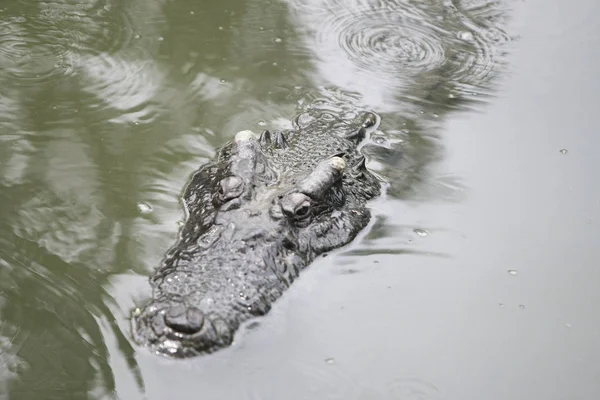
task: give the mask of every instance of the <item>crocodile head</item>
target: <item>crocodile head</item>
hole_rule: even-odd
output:
[[[134,340],[162,354],[183,357],[212,352],[230,344],[240,324],[249,319],[267,313],[272,304],[316,256],[349,243],[368,223],[370,215],[366,202],[380,193],[379,181],[365,168],[365,160],[356,147],[378,120],[373,113],[365,113],[359,119],[344,121],[326,113],[316,116],[308,114],[297,119],[295,129],[271,134],[268,130],[258,136],[249,131],[242,131],[229,143],[222,148],[216,160],[204,166],[194,174],[184,193],[183,199],[187,217],[178,241],[171,249],[152,278],[153,297],[149,304],[134,311],[132,322]]]

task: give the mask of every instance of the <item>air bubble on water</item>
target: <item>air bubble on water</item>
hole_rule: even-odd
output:
[[[525,309],[525,305],[523,304],[519,304],[519,308],[521,309]]]
[[[516,276],[518,273],[518,271],[516,270],[508,270],[507,272],[511,275]]]
[[[502,308],[506,307],[505,306],[504,303],[499,303],[499,307]]]
[[[158,41],[164,41],[164,37],[160,36],[158,37]]]
[[[325,361],[328,364],[334,364],[335,362],[334,358],[326,358]]]
[[[572,324],[568,323],[565,323],[565,327],[570,328],[572,327]]]
[[[272,40],[276,43],[281,43],[282,41],[282,39],[277,37]]]
[[[194,15],[196,13],[194,11],[190,11],[190,15]]]
[[[425,237],[429,235],[429,232],[427,230],[419,228],[415,229],[414,228],[414,233],[418,235],[418,236]]]
[[[151,206],[145,203],[141,202],[137,204],[137,208],[140,213],[143,214],[150,214],[153,210]]]
[[[438,114],[434,113],[433,116],[434,118],[438,118],[440,116]]]
[[[264,26],[260,26],[259,29],[260,31],[264,31],[265,30]]]
[[[223,26],[219,26],[218,29],[219,30],[223,31],[222,30],[224,29]]]
[[[450,98],[455,98],[455,95],[451,93],[447,96]]]
[[[564,155],[568,153],[568,150],[563,148],[563,149],[560,150],[560,153]]]
[[[470,32],[466,31],[462,31],[458,33],[459,40],[460,39],[464,41],[469,41],[469,42],[473,40],[473,34]]]
[[[256,123],[260,126],[265,126],[267,125],[266,121],[262,120],[260,120]]]
[[[225,84],[227,81],[224,79],[220,79],[220,83]]]
[[[163,343],[163,348],[169,353],[173,355],[177,353],[178,349],[178,346],[176,342],[172,340],[165,340]]]

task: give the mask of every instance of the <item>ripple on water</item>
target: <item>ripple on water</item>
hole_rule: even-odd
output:
[[[126,46],[133,36],[130,22],[124,9],[115,7],[109,1],[100,7],[93,2],[73,4],[69,2],[54,1],[56,2],[32,2],[28,4],[15,3],[3,13],[4,18],[0,22],[0,78],[5,78],[7,82],[20,86],[31,86],[46,82],[60,80],[72,75],[82,55],[104,52],[114,52]]]
[[[73,51],[64,43],[64,35],[47,24],[40,23],[36,24],[31,22],[25,23],[28,19],[21,17],[15,17],[0,21],[0,77],[15,79],[20,82],[33,84],[58,79],[72,74],[73,68]],[[37,28],[40,32],[31,35],[31,27]]]
[[[360,383],[353,376],[337,363],[329,363],[324,358],[311,360],[297,360],[287,364],[286,372],[282,372],[282,376],[292,375],[296,377],[293,382],[289,381],[283,385],[281,380],[261,376],[251,380],[250,392],[248,398],[253,400],[282,398],[290,398],[290,392],[294,394],[293,398],[310,398],[314,399],[321,398],[346,400],[355,398],[362,388]]]
[[[414,4],[400,0],[388,1],[356,1],[355,5],[337,0],[329,0],[318,6],[296,2],[296,11],[306,24],[317,42],[314,48],[324,58],[333,57],[332,62],[350,62],[359,75],[352,79],[368,78],[371,82],[379,82],[396,89],[408,89],[418,83],[425,75],[440,83],[455,87],[460,91],[475,91],[487,81],[498,61],[498,46],[509,40],[508,36],[495,25],[491,6],[482,11],[481,7],[460,7],[452,3],[436,4]],[[308,17],[300,15],[310,12],[315,15],[314,21],[304,21]]]
[[[384,9],[369,9],[367,10],[350,10],[337,14],[320,34],[321,40],[326,41],[330,38],[336,38],[339,46],[359,69],[369,70],[376,66],[378,73],[382,73],[387,76],[400,72],[412,74],[432,70],[441,66],[446,58],[444,44],[434,27],[424,22],[420,16],[412,10],[407,9],[402,12],[396,12]]]
[[[159,102],[166,100],[159,97],[159,94],[168,94],[168,91],[160,92],[164,76],[154,63],[150,61],[131,61],[105,53],[101,55],[87,57],[80,67],[83,87],[83,91],[93,96],[86,105],[90,109],[96,110],[100,113],[108,113],[103,118],[118,123],[148,123],[154,120],[160,112]]]
[[[429,400],[440,399],[440,394],[438,388],[431,383],[415,376],[407,375],[398,378],[392,382],[387,386],[391,399],[414,400]]]

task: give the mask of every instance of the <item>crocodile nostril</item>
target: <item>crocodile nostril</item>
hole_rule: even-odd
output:
[[[175,305],[167,310],[164,316],[165,323],[172,329],[178,332],[186,334],[193,334],[199,332],[202,328],[204,324],[204,315],[202,311],[195,307],[187,307],[183,305]]]

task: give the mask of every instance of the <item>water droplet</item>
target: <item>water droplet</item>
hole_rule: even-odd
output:
[[[564,155],[568,153],[568,150],[566,149],[562,149],[561,148],[560,153]]]
[[[151,206],[145,203],[138,203],[137,205],[138,211],[142,214],[150,214],[153,210]]]
[[[414,230],[414,234],[415,232],[418,236],[425,237],[429,235],[429,232],[427,230],[419,228],[415,229]]]
[[[499,307],[502,308],[506,307],[505,306],[504,303],[499,303]]]
[[[335,362],[334,358],[326,358],[325,361],[328,364],[334,364]]]
[[[265,121],[264,120],[260,120],[256,123],[260,126],[265,126],[267,125]]]
[[[568,323],[567,324],[566,322],[565,327],[570,328],[572,327],[572,324]]]
[[[516,276],[518,273],[518,271],[516,270],[508,270],[508,273],[511,275]]]
[[[160,36],[158,37],[158,41],[164,41],[164,37]]]
[[[193,15],[196,13],[194,11],[190,11],[190,14]]]
[[[462,31],[458,33],[459,40],[460,39],[466,41],[472,41],[473,39],[473,34],[470,32],[466,31]]]
[[[519,307],[521,309],[525,309],[525,305],[524,304],[520,304]]]
[[[282,41],[282,39],[277,37],[272,40],[276,43],[281,43]]]
[[[218,29],[219,30],[223,31],[222,30],[224,29],[223,26],[219,26]]]
[[[225,84],[226,82],[226,80],[224,79],[220,79],[220,83]]]
[[[434,118],[438,118],[440,116],[436,113],[434,113],[433,116]]]
[[[260,26],[259,29],[260,31],[264,31],[266,29],[262,26]]]
[[[593,220],[590,219],[586,220],[587,225],[588,224],[591,224],[593,222],[591,221]]]

